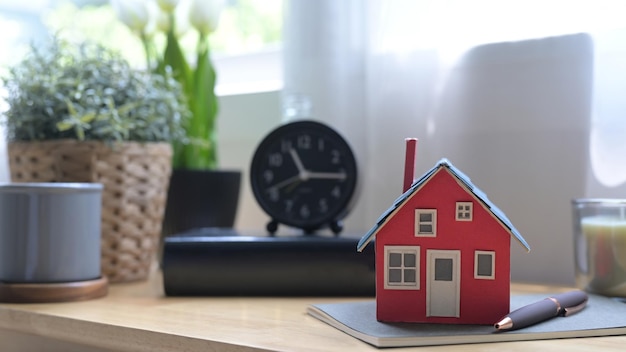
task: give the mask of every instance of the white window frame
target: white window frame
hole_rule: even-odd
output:
[[[420,246],[384,246],[384,288],[392,290],[420,290]],[[391,269],[389,265],[389,255],[392,253],[400,254],[403,256],[401,265],[398,269],[402,270],[414,268],[415,270],[415,283],[408,283],[404,282],[404,274],[403,277],[403,281],[399,283],[389,283],[389,270]],[[404,261],[404,254],[415,254],[415,267],[406,267]]]
[[[496,252],[494,251],[490,251],[477,250],[475,251],[474,268],[474,278],[477,279],[491,280],[495,280],[495,262]],[[479,275],[478,270],[478,263],[479,259],[478,259],[480,255],[490,255],[491,257],[491,275],[488,276],[484,275]]]
[[[415,237],[436,237],[437,233],[437,209],[415,209],[414,232]],[[432,232],[420,232],[420,225],[424,224],[424,225],[432,223]],[[432,215],[431,222],[426,222],[420,221],[420,215],[427,214]]]
[[[458,221],[470,221],[470,223],[473,219],[473,202],[456,202],[455,209],[455,220]],[[467,217],[460,217],[461,213],[465,214],[469,213]],[[469,209],[465,211],[465,207],[469,207]]]
[[[218,73],[215,91],[218,96],[227,96],[274,91],[279,91],[283,89],[283,56],[281,48],[267,48],[256,52],[234,55],[217,55],[214,59],[214,64],[215,68]]]

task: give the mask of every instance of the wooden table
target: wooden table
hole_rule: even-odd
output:
[[[74,303],[37,304],[0,304],[0,344],[2,351],[250,351],[276,350],[283,351],[374,351],[378,350],[307,315],[306,307],[312,303],[337,302],[346,298],[240,298],[226,297],[180,298],[164,297],[160,275],[154,274],[150,280],[140,283],[111,285],[109,294],[106,298]],[[420,351],[533,351],[563,351],[623,351],[626,344],[626,336],[570,339],[428,347],[420,348]],[[541,286],[513,284],[514,292],[548,292],[556,289]],[[400,348],[389,351],[405,351],[414,349]]]

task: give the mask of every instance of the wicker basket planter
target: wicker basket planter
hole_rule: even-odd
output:
[[[12,142],[8,144],[8,149],[11,178],[13,182],[94,182],[103,184],[102,229],[102,270],[111,282],[126,282],[146,279],[157,253],[171,170],[171,147],[169,143],[145,143],[127,142],[111,144],[96,141],[58,140],[37,142]]]

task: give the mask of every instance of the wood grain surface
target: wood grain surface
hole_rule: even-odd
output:
[[[0,304],[0,336],[3,345],[11,351],[49,350],[120,351],[366,351],[376,351],[376,349],[329,326],[306,314],[306,307],[311,304],[344,301],[350,298],[315,298],[205,297],[194,298],[164,297],[160,273],[154,272],[148,281],[138,283],[110,285],[108,297],[80,302],[35,304]],[[626,342],[626,336],[569,339],[445,346],[419,348],[420,351],[589,351],[622,351]],[[512,290],[517,293],[555,292],[567,289],[534,285],[513,284]],[[410,348],[393,348],[394,352],[415,350]]]

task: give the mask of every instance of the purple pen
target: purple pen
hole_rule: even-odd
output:
[[[588,297],[585,292],[578,290],[556,295],[520,308],[510,313],[493,326],[499,330],[510,330],[519,329],[559,316],[568,316],[577,312],[583,309],[587,303]]]

